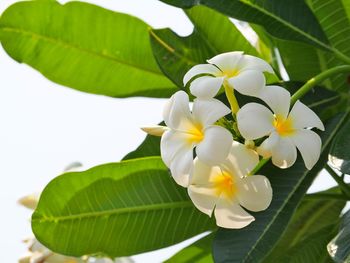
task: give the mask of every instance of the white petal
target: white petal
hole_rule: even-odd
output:
[[[191,185],[188,188],[188,192],[189,196],[196,207],[202,212],[210,216],[211,216],[218,198],[215,193],[215,189],[210,187]]]
[[[253,216],[252,216],[248,213],[240,206],[236,203],[230,203],[226,201],[226,202],[223,200],[219,200],[217,203],[215,208],[215,212],[216,224],[221,227],[225,228],[238,229],[242,228],[248,225],[255,220]]]
[[[271,157],[272,153],[272,149],[279,141],[279,136],[275,131],[271,133],[271,135],[266,139],[265,139],[257,149],[257,151],[259,155],[263,156],[263,158],[267,158]]]
[[[213,166],[209,165],[204,162],[203,162],[196,157],[194,161],[194,165],[193,172],[191,176],[190,184],[199,186],[197,185],[206,186],[211,181],[211,177],[214,176],[222,172],[218,166]]]
[[[254,70],[258,70],[262,72],[265,72],[274,73],[274,72],[271,66],[264,60],[254,56],[248,55],[244,55],[242,59],[239,64],[240,69],[243,70],[253,69]]]
[[[210,74],[215,76],[220,75],[221,71],[216,67],[214,65],[206,64],[200,64],[192,67],[185,75],[183,79],[184,86],[194,77],[200,74]]]
[[[169,130],[169,128],[164,126],[156,125],[155,126],[141,127],[141,131],[142,130],[148,134],[150,135],[157,136],[162,136],[164,133],[165,132]]]
[[[215,65],[223,71],[236,69],[239,62],[242,58],[243,54],[243,52],[239,51],[235,51],[233,52],[229,52],[220,54],[208,60],[207,61],[207,62]]]
[[[212,165],[220,163],[225,160],[229,153],[233,140],[232,136],[230,132],[224,128],[219,126],[210,126],[204,130],[204,137],[203,141],[198,144],[196,148],[196,152],[199,159],[202,161]]]
[[[231,174],[235,175],[241,178],[247,175],[248,174],[255,168],[259,161],[259,157],[257,153],[253,150],[248,148],[244,145],[235,141],[234,141],[231,148],[230,152],[227,158],[223,164],[225,168],[226,169],[231,172]]]
[[[190,89],[191,93],[195,96],[199,98],[207,99],[208,98],[212,98],[216,96],[223,83],[225,77],[220,77],[205,76],[195,79],[192,83],[191,81]]]
[[[255,175],[242,178],[239,182],[238,187],[238,191],[237,196],[239,201],[242,206],[249,210],[257,212],[267,209],[271,202],[272,198],[272,189],[269,180],[265,176],[259,175]]]
[[[189,98],[187,94],[183,91],[179,91],[174,94],[170,98],[165,105],[163,112],[163,118],[167,126],[173,129],[178,129],[183,125],[188,123],[191,118],[191,115],[189,105]]]
[[[290,137],[290,138],[297,147],[300,152],[305,163],[305,166],[310,170],[317,162],[320,156],[322,142],[318,134],[310,130],[304,129],[300,129],[302,130],[297,130],[294,135]]]
[[[297,153],[295,145],[294,145],[290,139],[290,137],[280,137],[279,135],[279,140],[274,146],[271,150],[272,154],[272,160],[273,164],[283,169],[287,168],[291,166],[295,163],[297,157]]]
[[[161,155],[162,159],[166,165],[170,168],[170,165],[176,154],[183,149],[188,150],[192,150],[193,146],[188,143],[187,144],[187,139],[188,135],[184,133],[183,133],[170,130],[164,133],[161,139]]]
[[[262,105],[257,103],[248,103],[239,110],[237,114],[237,120],[238,128],[242,136],[246,139],[250,140],[254,140],[262,137],[268,135],[274,129],[273,125],[274,117],[272,113],[269,109]]]
[[[192,113],[193,115],[194,120],[200,123],[205,127],[214,123],[219,119],[230,113],[230,109],[223,103],[220,101],[216,99],[205,99],[207,100],[199,99],[195,99],[193,105]]]
[[[260,71],[252,70],[247,70],[239,73],[238,75],[228,79],[228,82],[231,87],[236,90],[241,94],[251,96],[258,97],[260,94],[261,89],[265,86],[266,81],[264,75]]]
[[[278,86],[267,86],[262,89],[259,97],[269,106],[276,115],[279,115],[285,119],[287,118],[289,112],[290,104],[291,97],[290,92],[283,88]]]
[[[193,167],[193,150],[191,149],[181,148],[176,154],[171,162],[170,167],[171,173],[176,183],[186,188],[189,184],[190,175],[192,171]]]
[[[315,112],[314,112],[309,108],[298,100],[294,105],[289,115],[289,116],[292,120],[294,128],[298,128],[300,129],[302,128],[315,127],[323,131],[325,130],[324,125]]]

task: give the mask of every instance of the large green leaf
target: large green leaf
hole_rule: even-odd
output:
[[[200,239],[194,243],[178,252],[165,262],[166,263],[194,263],[192,262],[201,263],[213,263],[212,252],[211,254],[212,243],[214,235],[213,233],[212,233]]]
[[[331,46],[327,38],[314,15],[304,0],[287,0],[283,1],[277,0],[223,0],[219,1],[215,0],[162,0],[163,2],[184,8],[188,8],[197,5],[202,4],[217,10],[229,16],[239,19],[264,26],[269,33],[278,38],[295,41],[299,41],[313,45],[335,53],[339,58],[350,63],[350,58],[336,48]]]
[[[332,144],[332,146],[330,150],[329,159],[333,167],[346,174],[350,174],[350,150],[349,152],[350,146],[350,120],[348,120],[343,126],[335,138]]]
[[[178,89],[159,71],[152,54],[148,33],[149,26],[142,21],[129,15],[114,12],[89,4],[78,2],[72,2],[62,5],[54,1],[32,1],[17,3],[8,8],[2,15],[0,21],[0,39],[3,47],[10,56],[19,62],[28,64],[39,71],[49,79],[55,82],[85,92],[115,97],[142,96],[167,97]]]
[[[321,157],[319,161],[311,171],[307,170],[300,157],[292,168],[282,170],[270,164],[266,165],[259,173],[267,176],[270,180],[273,190],[273,198],[270,207],[265,211],[257,213],[252,213],[256,219],[252,224],[245,228],[239,230],[219,229],[214,242],[214,247],[213,254],[216,262],[259,262],[269,253],[284,231],[294,212],[314,178],[322,168],[327,158],[328,150],[331,141],[339,129],[342,125],[348,114],[342,114],[326,123],[326,131],[321,134],[323,144]]]
[[[190,35],[186,37],[181,37],[177,35],[169,29],[154,30],[150,31],[151,42],[154,54],[160,67],[164,73],[180,87],[183,86],[182,80],[186,72],[192,67],[197,64],[206,63],[206,60],[218,54],[235,50],[240,50],[255,56],[260,56],[256,50],[246,39],[230,20],[225,16],[206,7],[198,6],[185,11],[187,15],[194,25],[194,32]]]
[[[317,236],[318,231],[324,232],[323,229],[330,226],[333,230],[335,229],[334,225],[339,223],[340,214],[346,203],[346,200],[336,199],[330,199],[319,197],[323,194],[325,195],[331,193],[341,193],[338,187],[314,194],[306,195],[294,214],[291,221],[282,237],[278,242],[269,255],[265,258],[264,262],[287,262],[286,260],[292,253],[296,253],[307,244],[311,235]],[[325,257],[327,256],[326,249],[326,245],[332,237],[332,232],[330,232],[321,243],[321,250],[326,253],[319,253]],[[312,262],[319,263],[318,259],[317,254],[310,250],[309,252],[305,251],[309,258],[311,258],[305,262],[311,263]],[[315,247],[316,243],[313,244]]]
[[[276,40],[276,43],[280,51],[282,59],[286,68],[290,78],[294,80],[305,81],[310,79],[325,70],[343,64],[334,55],[301,43],[297,43],[289,41]],[[338,50],[347,56],[350,56],[350,49],[348,43],[350,40],[350,21],[347,17],[342,2],[338,0],[310,0],[308,1],[330,41],[330,45]],[[350,87],[347,81],[347,74],[338,74],[325,82],[325,85],[329,88],[335,90],[348,92]]]
[[[296,263],[302,262],[313,263],[321,263],[319,262],[327,263],[331,263],[332,261],[327,252],[327,244],[330,240],[336,231],[339,224],[336,223],[325,226],[314,233],[310,235],[304,240],[298,243],[279,258],[275,259],[275,261],[268,261],[271,262]]]
[[[349,243],[350,237],[350,211],[347,211],[343,216],[341,226],[337,235],[328,245],[327,247],[330,255],[335,262],[340,263],[349,263],[350,261],[350,241]]]
[[[152,158],[136,159],[119,163],[115,163],[98,166],[83,172],[66,173],[52,180],[42,193],[38,206],[32,217],[32,228],[38,240],[53,251],[64,254],[75,256],[100,253],[113,257],[130,255],[157,249],[179,242],[200,233],[213,228],[214,224],[210,218],[197,210],[188,197],[185,189],[176,185],[159,157]]]

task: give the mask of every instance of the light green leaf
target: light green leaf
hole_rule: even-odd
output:
[[[332,144],[329,155],[329,160],[334,168],[335,168],[343,173],[348,174],[350,174],[350,151],[349,153],[350,145],[350,120],[348,120],[343,126],[335,138]]]
[[[200,239],[194,243],[187,247],[183,249],[177,253],[165,262],[166,263],[194,263],[192,262],[201,263],[213,263],[212,252],[211,254],[212,243],[214,235],[213,233],[212,233]]]
[[[303,161],[299,158],[292,168],[282,170],[270,164],[264,167],[259,173],[268,177],[271,183],[273,191],[273,197],[271,205],[267,210],[257,213],[252,213],[256,219],[253,223],[247,227],[239,230],[219,229],[214,240],[214,248],[213,253],[215,262],[254,262],[261,261],[273,247],[283,233],[293,214],[308,188],[317,174],[322,169],[328,153],[328,148],[332,139],[343,124],[348,114],[343,114],[326,123],[326,131],[320,134],[323,142],[321,158],[314,168],[310,172],[306,169]]]
[[[317,236],[318,232],[324,233],[323,229],[330,226],[334,230],[339,221],[341,212],[346,203],[346,199],[330,199],[319,197],[328,194],[341,193],[338,187],[331,189],[313,194],[306,195],[294,214],[285,232],[271,252],[264,260],[265,263],[274,262],[288,262],[285,257],[289,258],[289,255],[292,255],[292,251],[299,254],[299,250],[307,244],[311,235]],[[328,234],[318,247],[320,251],[304,251],[305,255],[309,259],[305,261],[309,263],[314,262],[316,263],[324,261],[314,261],[320,259],[315,255],[320,254],[327,258],[326,245],[332,237],[332,232],[328,232]],[[316,247],[316,243],[312,244]],[[325,253],[321,253],[322,250]]]
[[[187,195],[186,189],[180,187],[174,182],[160,158],[154,157],[102,165],[83,172],[75,172],[63,174],[49,183],[42,193],[38,206],[32,217],[32,229],[38,240],[53,251],[72,256],[79,256],[100,253],[113,257],[131,255],[164,247],[171,245],[213,228],[215,224],[209,217],[199,212],[193,205]]]
[[[49,79],[57,83],[85,92],[116,97],[142,96],[161,97],[167,97],[178,89],[159,71],[153,57],[148,34],[149,26],[142,21],[129,15],[114,12],[89,4],[78,2],[70,2],[64,5],[51,1],[30,1],[16,3],[7,9],[0,18],[0,37],[1,43],[7,53],[18,62],[25,63],[36,69]]]
[[[185,11],[187,15],[194,25],[194,32],[190,35],[186,37],[181,37],[177,35],[169,29],[152,30],[150,34],[152,47],[156,59],[164,74],[170,78],[178,87],[183,87],[183,77],[190,68],[197,64],[206,63],[206,60],[220,53],[239,50],[251,55],[260,56],[256,50],[246,39],[230,20],[225,16],[208,8],[201,6],[197,6]]]
[[[342,222],[340,227],[339,232],[333,240],[328,244],[327,248],[332,259],[337,263],[349,263],[350,261],[350,241],[349,243],[350,237],[350,211],[347,211],[342,217]]]

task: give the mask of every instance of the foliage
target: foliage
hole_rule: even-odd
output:
[[[120,98],[139,96],[158,98],[168,97],[180,89],[189,92],[189,85],[184,86],[183,77],[189,69],[220,53],[238,50],[267,60],[275,70],[275,75],[265,73],[268,82],[282,85],[293,94],[301,87],[307,87],[309,92],[301,100],[318,114],[326,124],[326,131],[320,134],[323,144],[321,158],[310,172],[299,158],[292,168],[282,170],[267,163],[260,172],[267,176],[273,188],[273,200],[268,210],[252,213],[257,220],[244,229],[230,229],[216,228],[213,220],[198,211],[191,202],[185,189],[176,185],[160,158],[159,138],[148,135],[142,144],[118,163],[100,165],[86,171],[67,173],[59,176],[47,185],[32,218],[32,228],[38,240],[53,251],[72,256],[91,255],[128,256],[172,245],[205,231],[214,231],[173,256],[168,262],[277,262],[322,262],[331,260],[326,251],[326,244],[335,236],[328,246],[331,257],[337,262],[347,262],[349,255],[347,240],[349,236],[349,211],[343,215],[339,231],[339,218],[347,198],[346,191],[333,190],[305,196],[307,190],[315,178],[326,165],[328,157],[333,167],[342,173],[350,174],[349,140],[350,120],[349,70],[350,60],[350,2],[346,0],[178,0],[161,0],[168,4],[182,8],[194,27],[192,34],[183,37],[168,29],[154,29],[138,18],[82,2],[72,2],[62,5],[55,1],[30,1],[15,3],[0,16],[0,42],[7,54],[18,62],[27,64],[55,83],[84,92]],[[250,42],[229,18],[248,22],[257,35],[256,43]],[[240,103],[258,100],[236,93]],[[229,105],[222,88],[217,98]],[[340,176],[337,181],[342,188],[348,187]],[[231,125],[236,119],[230,118],[224,125]],[[231,127],[233,133],[239,137],[236,127]],[[285,67],[289,79],[282,74]]]

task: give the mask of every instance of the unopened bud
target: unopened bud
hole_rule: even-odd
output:
[[[27,208],[34,210],[37,206],[39,198],[40,197],[36,194],[30,194],[32,195],[25,196],[19,199],[18,202],[20,204],[26,207]]]
[[[164,132],[168,130],[168,127],[164,126],[160,126],[158,125],[156,126],[142,127],[141,129],[148,134],[155,136],[159,136],[159,137],[163,135]]]

